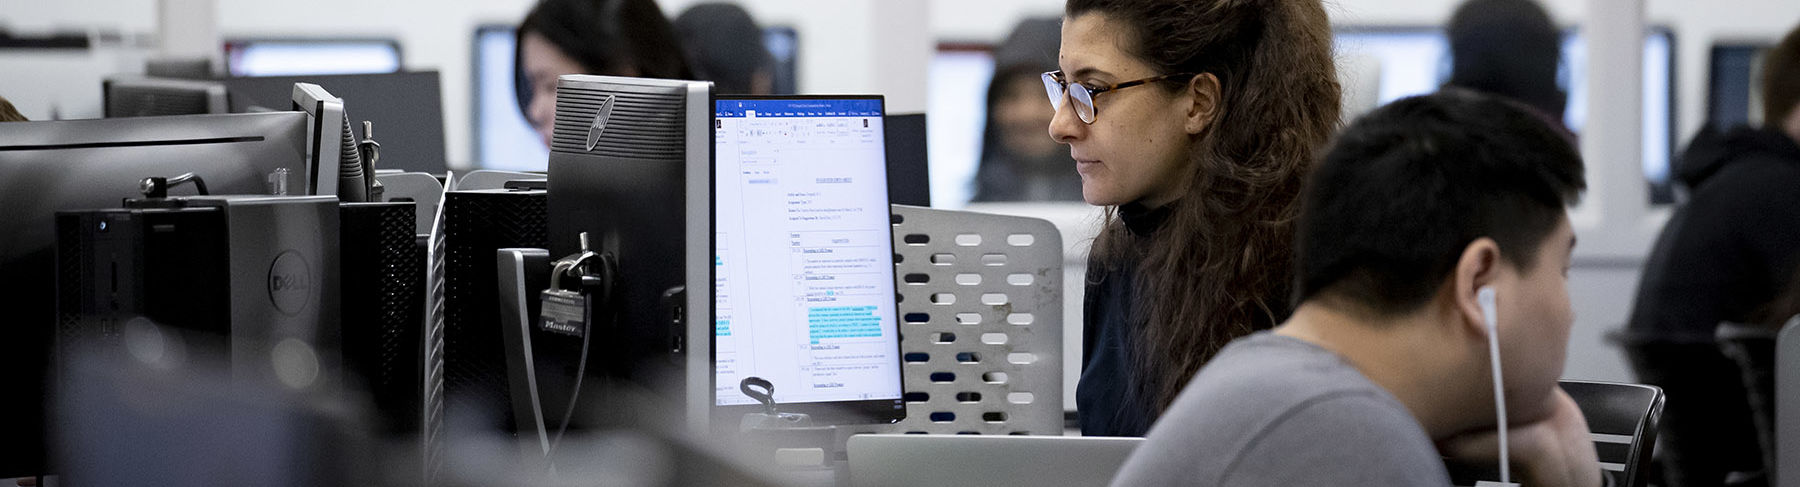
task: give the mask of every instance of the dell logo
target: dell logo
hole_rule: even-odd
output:
[[[613,95],[605,95],[589,128],[586,141],[586,145],[587,151],[592,152],[596,147],[605,129],[613,109],[615,100]]]
[[[305,309],[312,299],[311,267],[302,255],[292,250],[281,252],[272,262],[266,280],[269,298],[274,308],[281,313],[291,316],[296,315]]]

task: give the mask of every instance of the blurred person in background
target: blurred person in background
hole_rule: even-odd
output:
[[[763,38],[763,31],[745,9],[735,4],[721,3],[703,3],[688,8],[675,19],[674,26],[693,63],[697,75],[702,79],[714,82],[716,94],[748,94],[761,95],[773,93],[775,60],[766,47]]]
[[[1509,98],[1535,109],[1558,126],[1562,126],[1567,95],[1556,82],[1561,59],[1561,33],[1545,10],[1533,0],[1469,0],[1458,7],[1447,25],[1447,35],[1452,58],[1452,71],[1447,85]]]
[[[541,0],[527,15],[517,30],[515,61],[515,88],[519,106],[546,146],[550,145],[555,111],[555,96],[558,76],[570,74],[586,74],[669,79],[696,79],[673,28],[654,0]]]
[[[1628,327],[1628,355],[1638,380],[1663,387],[1669,397],[1662,428],[1668,485],[1676,487],[1757,485],[1756,474],[1764,471],[1746,394],[1736,366],[1715,347],[1715,330],[1721,322],[1756,323],[1800,265],[1800,30],[1796,28],[1765,54],[1762,77],[1764,126],[1699,133],[1673,167],[1675,178],[1689,194],[1666,223],[1645,265]],[[1732,477],[1748,479],[1745,483],[1732,482]]]
[[[994,53],[995,69],[986,97],[986,113],[979,166],[975,178],[974,202],[1013,201],[1082,201],[1081,180],[1067,151],[1044,133],[1055,113],[1054,109],[1045,99],[1041,73],[1055,70],[1061,20],[1054,18],[1030,18],[1020,22]]]

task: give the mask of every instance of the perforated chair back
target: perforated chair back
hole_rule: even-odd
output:
[[[1062,245],[1060,233],[1046,220],[894,205],[894,238],[902,322],[900,326],[907,418],[896,424],[840,428],[841,435],[872,433],[1012,435],[1061,435],[1063,427],[1062,384]]]
[[[1562,381],[1558,384],[1569,394],[1579,407],[1595,440],[1598,459],[1603,468],[1613,473],[1623,487],[1640,487],[1646,485],[1665,398],[1661,389],[1654,386],[1635,384],[1577,381]]]

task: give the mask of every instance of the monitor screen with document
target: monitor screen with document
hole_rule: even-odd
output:
[[[762,411],[757,402],[738,390],[741,379],[754,376],[770,381],[782,412],[810,413],[816,421],[841,424],[893,422],[904,417],[891,217],[887,187],[882,98],[878,96],[800,96],[766,97],[719,96],[715,103],[715,314],[715,417],[735,424],[738,415]]]

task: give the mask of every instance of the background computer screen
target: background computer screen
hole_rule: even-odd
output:
[[[522,171],[545,171],[548,152],[539,135],[531,127],[518,106],[516,90],[514,84],[515,26],[495,24],[477,27],[472,54],[474,78],[473,150],[477,168]],[[775,94],[797,93],[798,33],[791,27],[773,26],[764,29],[764,42],[775,61],[773,88]]]
[[[939,45],[929,67],[929,89],[927,112],[931,115],[927,129],[932,207],[958,207],[973,197],[973,178],[977,170],[982,149],[981,141],[987,115],[986,94],[995,69],[991,45],[966,43],[944,43]]]
[[[1760,122],[1760,95],[1756,79],[1759,72],[1759,55],[1772,45],[1768,43],[1752,42],[1716,43],[1710,48],[1707,115],[1707,123],[1721,128]]]
[[[389,73],[399,71],[403,65],[399,43],[392,39],[232,39],[225,42],[225,55],[227,71],[231,76],[275,76]]]
[[[231,112],[250,112],[268,109],[287,109],[291,107],[295,83],[303,82],[316,84],[342,100],[354,132],[360,137],[362,133],[361,121],[373,122],[375,139],[381,144],[381,154],[375,168],[440,173],[447,169],[444,122],[439,74],[434,71],[375,74],[230,77],[220,80],[229,90]]]
[[[1353,63],[1369,60],[1378,66],[1376,80],[1362,80],[1377,84],[1375,104],[1383,104],[1408,96],[1431,93],[1449,79],[1450,53],[1442,29],[1413,27],[1373,28],[1352,27],[1339,30],[1335,35],[1337,56]],[[1673,112],[1674,82],[1673,33],[1667,28],[1653,27],[1647,30],[1643,50],[1642,167],[1654,203],[1673,202],[1668,180],[1670,158],[1675,145]],[[1568,97],[1563,119],[1568,128],[1579,134],[1587,120],[1586,89],[1587,62],[1584,38],[1579,31],[1571,29],[1564,32],[1561,49],[1563,58],[1558,81]]]
[[[754,375],[775,384],[775,399],[782,404],[860,402],[856,410],[886,416],[903,412],[892,232],[886,187],[882,99],[876,97],[766,99],[719,97],[715,115],[715,405],[726,406],[756,404],[738,390],[739,380]]]
[[[474,49],[474,151],[478,168],[523,171],[544,171],[548,156],[548,149],[537,132],[530,126],[519,107],[514,81],[515,33],[512,25],[490,25],[477,28]]]

